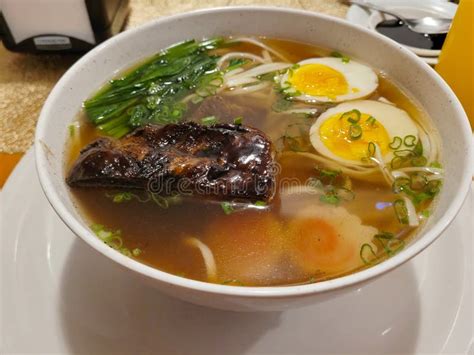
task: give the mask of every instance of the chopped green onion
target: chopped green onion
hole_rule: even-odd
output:
[[[420,212],[422,213],[420,213],[424,218],[428,218],[431,214],[431,211],[427,209],[424,210]]]
[[[440,192],[441,182],[440,180],[432,180],[427,183],[428,192],[433,196]]]
[[[416,144],[414,148],[413,147],[413,152],[415,155],[416,156],[422,156],[423,154],[423,146],[421,140],[419,139]]]
[[[399,200],[394,201],[393,205],[398,221],[402,224],[408,224],[409,220],[408,219],[408,211],[404,200],[400,199],[397,199]]]
[[[71,124],[68,126],[69,132],[70,137],[74,137],[75,133],[75,128],[77,127],[73,124]]]
[[[400,251],[404,246],[404,241],[394,237],[393,233],[387,232],[382,231],[374,236],[374,240],[375,238],[381,245],[384,249],[385,253],[389,256],[392,256]]]
[[[230,60],[227,69],[226,67],[226,72],[228,72],[236,69],[240,67],[249,62],[247,59],[243,58],[234,58]]]
[[[414,174],[411,176],[410,187],[411,189],[416,190],[420,190],[424,188],[427,184],[428,183],[427,179],[425,175],[420,173],[421,174]]]
[[[350,58],[347,56],[346,56],[339,52],[335,51],[333,51],[330,55],[333,57],[340,58],[343,63],[348,63],[350,62]]]
[[[426,165],[427,164],[427,160],[426,157],[422,156],[416,156],[411,159],[411,164],[416,167],[421,167]]]
[[[236,117],[233,122],[234,122],[234,124],[238,125],[242,125],[243,119],[243,117],[241,116],[237,117]]]
[[[351,110],[344,113],[340,116],[340,119],[346,120],[351,123],[357,123],[359,122],[361,117],[361,113],[359,110],[355,109]]]
[[[319,174],[322,177],[330,178],[332,179],[340,175],[342,171],[338,170],[332,170],[328,169],[320,168],[316,166],[315,169]]]
[[[432,162],[431,162],[429,166],[431,167],[438,168],[442,168],[442,164],[436,161]]]
[[[340,203],[340,199],[339,196],[333,193],[329,193],[329,194],[322,195],[320,196],[320,200],[321,202],[333,205],[337,205]]]
[[[362,130],[361,126],[357,124],[354,124],[350,126],[349,131],[349,138],[352,140],[356,140],[361,138],[362,134]]]
[[[403,149],[395,151],[394,150],[394,155],[397,157],[401,157],[406,158],[412,156],[413,156],[413,151],[408,149]]]
[[[133,194],[129,192],[120,192],[122,193],[118,193],[111,195],[106,194],[107,197],[111,198],[114,203],[120,203],[126,201],[128,201],[132,199]]]
[[[373,237],[380,239],[384,239],[389,240],[393,238],[395,238],[394,237],[393,233],[384,231],[382,231],[378,233]]]
[[[132,250],[132,254],[134,257],[138,257],[142,252],[142,250],[138,248],[136,248]]]
[[[389,240],[386,246],[386,249],[384,248],[388,255],[391,256],[395,255],[397,253],[403,249],[405,245],[405,243],[404,241],[400,239],[395,238],[390,240]]]
[[[360,251],[360,257],[364,264],[369,265],[373,263],[376,258],[376,254],[371,244],[365,243],[361,246]]]
[[[208,116],[201,119],[201,123],[204,125],[213,125],[217,123],[218,121],[216,117],[214,116]]]
[[[391,164],[391,169],[394,170],[401,168],[406,160],[404,157],[400,157],[396,156],[391,161],[390,166]]]
[[[229,202],[222,202],[221,205],[221,207],[226,215],[228,215],[234,212],[234,209],[231,203]]]
[[[418,139],[413,135],[407,135],[404,139],[404,145],[408,147],[412,147],[415,146],[416,139]]]
[[[368,156],[371,157],[375,156],[376,151],[376,147],[374,143],[373,142],[369,142],[368,145]]]
[[[410,184],[411,183],[411,179],[410,178],[400,177],[396,179],[395,179],[392,185],[392,191],[397,194],[403,191],[405,191]]]
[[[123,246],[123,241],[121,237],[121,230],[113,231],[107,230],[103,225],[99,224],[92,224],[90,227],[97,237],[110,247],[118,251],[124,255],[129,257],[134,254],[127,248]]]
[[[370,124],[372,126],[374,126],[376,122],[376,121],[375,117],[371,116],[368,118],[367,118],[366,122]]]
[[[398,136],[395,136],[392,141],[389,145],[389,147],[393,150],[399,149],[401,146],[403,142],[402,138]]]
[[[267,206],[267,203],[264,201],[257,201],[253,204],[256,206],[260,207]]]

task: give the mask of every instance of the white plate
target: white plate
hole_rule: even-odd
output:
[[[325,303],[280,313],[233,313],[199,307],[169,298],[123,272],[120,266],[100,255],[71,233],[56,215],[43,195],[36,177],[33,155],[31,150],[15,170],[0,196],[0,209],[1,306],[1,353],[94,353],[217,354],[275,354],[356,353],[473,353],[473,327],[472,210],[474,194],[469,197],[459,215],[440,239],[420,255],[396,270],[355,292]]]
[[[371,0],[372,3],[383,6],[409,18],[414,18],[426,16],[440,16],[449,18],[453,18],[457,9],[457,5],[446,0],[426,0],[422,1],[414,0]],[[346,19],[351,22],[373,30],[378,23],[385,18],[377,11],[372,11],[366,10],[356,5],[352,5],[349,9],[346,15]],[[441,50],[430,50],[406,46],[409,49],[418,55],[426,62],[435,60],[428,57],[438,57]]]

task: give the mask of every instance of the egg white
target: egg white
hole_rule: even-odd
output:
[[[372,115],[385,129],[391,141],[397,136],[402,138],[408,135],[412,135],[418,138],[418,131],[417,127],[407,112],[390,104],[371,100],[359,100],[340,104],[324,112],[310,128],[310,140],[314,148],[322,155],[335,161],[346,164],[354,165],[367,165],[359,160],[351,160],[340,157],[327,148],[320,138],[320,127],[325,121],[336,114],[341,114],[356,109],[363,113]],[[393,152],[388,152],[383,157],[384,161],[389,163],[393,158]]]
[[[325,96],[315,96],[303,93],[301,95],[293,97],[296,99],[307,102],[340,102],[358,99],[366,97],[375,91],[378,86],[378,78],[375,72],[369,67],[352,60],[345,64],[340,58],[326,57],[322,58],[310,58],[297,63],[301,66],[308,64],[318,64],[325,65],[337,71],[343,75],[348,84],[348,93],[343,95],[337,95],[336,97],[332,98]],[[288,85],[289,81],[289,70],[283,75],[282,75],[280,84],[284,87]],[[352,91],[357,88],[357,92]]]

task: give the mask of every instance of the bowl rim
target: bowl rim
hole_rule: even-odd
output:
[[[53,105],[61,95],[66,85],[82,65],[107,47],[126,40],[130,36],[152,27],[164,25],[169,22],[210,13],[215,14],[237,12],[252,12],[257,11],[275,15],[288,13],[308,17],[319,18],[336,23],[342,28],[358,31],[367,36],[375,37],[386,45],[397,48],[426,70],[431,68],[414,54],[394,41],[368,29],[350,23],[342,19],[310,11],[274,6],[230,6],[202,9],[178,14],[153,20],[145,24],[121,33],[102,43],[87,53],[69,68],[52,89],[40,113],[34,141],[37,173],[44,192],[51,205],[62,220],[73,232],[93,248],[122,266],[146,277],[174,287],[181,287],[195,292],[251,298],[279,298],[323,293],[355,285],[379,276],[399,266],[418,254],[436,240],[452,221],[461,208],[469,190],[472,172],[469,164],[464,166],[462,181],[450,203],[445,214],[426,230],[422,232],[422,237],[398,254],[372,267],[344,276],[325,281],[309,284],[278,286],[231,286],[194,280],[170,274],[125,256],[101,242],[90,230],[82,225],[64,205],[49,176],[47,154],[44,150],[39,148],[42,144],[45,136],[49,113],[53,109]],[[459,101],[453,92],[440,76],[433,70],[428,73],[452,100],[451,104],[462,127],[463,139],[469,143],[471,139],[471,130],[465,113]],[[472,161],[473,150],[472,145],[468,144],[465,161]]]

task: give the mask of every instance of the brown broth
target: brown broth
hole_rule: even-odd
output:
[[[332,271],[316,270],[309,271],[295,263],[295,251],[290,243],[294,236],[288,235],[292,216],[281,212],[292,208],[295,199],[283,197],[278,190],[273,204],[265,211],[248,210],[225,215],[219,203],[206,202],[195,199],[186,199],[180,204],[164,209],[153,203],[144,203],[133,200],[115,204],[107,195],[114,191],[96,188],[75,188],[70,190],[86,220],[91,223],[100,223],[110,230],[120,230],[125,246],[130,249],[139,248],[143,252],[136,258],[142,262],[169,273],[197,280],[208,281],[202,256],[198,249],[183,243],[186,237],[196,237],[208,245],[215,254],[219,276],[216,282],[234,285],[239,284],[261,286],[295,284],[320,281],[353,272],[364,265],[352,269]],[[375,208],[393,201],[395,197],[389,186],[351,179],[355,200],[340,203],[348,212],[359,217],[362,225],[370,225],[380,230],[397,233],[401,228],[391,207]],[[294,115],[282,116],[278,124],[271,120],[273,94],[270,90],[263,97],[254,94],[226,96],[226,100],[246,108],[244,124],[261,129],[274,141],[284,133],[287,125],[295,119]],[[379,88],[369,99],[376,99],[382,96],[408,112],[415,121],[425,119],[425,114],[406,94],[384,75],[379,73]],[[326,55],[331,51],[305,44],[267,38],[266,43],[278,49],[294,62],[310,57]],[[81,113],[79,117],[80,127],[69,145],[66,166],[67,171],[78,156],[81,148],[100,135]],[[314,175],[314,161],[299,157],[289,159],[279,159],[282,168],[280,178],[298,178],[301,182]],[[297,204],[310,206],[318,203],[313,196],[297,198]],[[253,45],[241,44],[231,50],[261,53]],[[192,104],[188,112],[189,117],[197,106]],[[216,53],[225,53],[227,49],[218,49]]]

